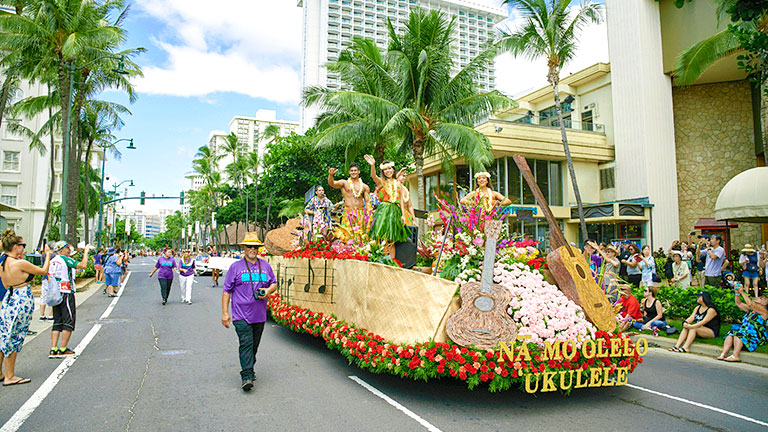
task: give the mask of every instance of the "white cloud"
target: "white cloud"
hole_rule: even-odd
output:
[[[145,77],[136,80],[136,88],[142,93],[182,96],[204,96],[219,92],[234,92],[286,104],[296,104],[300,96],[299,62],[301,49],[301,11],[293,0],[231,0],[217,4],[200,0],[137,0],[136,5],[140,11],[164,23],[167,29],[154,43],[167,54],[166,64],[143,66]]]
[[[511,54],[505,53],[496,58],[496,75],[497,89],[509,95],[518,96],[548,85],[546,78],[547,70],[546,60],[543,58],[532,61],[523,57],[514,58]],[[602,24],[589,24],[585,26],[579,36],[576,54],[573,60],[565,65],[561,72],[561,78],[599,62],[609,62],[607,31],[607,26],[604,21]],[[520,21],[511,19],[501,25],[508,24],[513,30]]]

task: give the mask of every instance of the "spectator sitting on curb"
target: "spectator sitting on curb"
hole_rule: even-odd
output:
[[[740,352],[745,347],[751,352],[768,342],[768,310],[765,305],[768,305],[768,297],[764,294],[752,300],[745,289],[740,287],[736,290],[735,303],[738,308],[746,312],[739,329],[729,331],[724,341],[722,354],[716,359],[731,362],[740,362]],[[725,356],[733,346],[733,354],[727,357]],[[745,303],[740,302],[742,297]]]
[[[621,308],[618,316],[621,318],[621,331],[625,331],[632,326],[634,321],[642,319],[642,314],[639,302],[637,300],[631,293],[631,286],[625,284],[620,286],[621,299],[619,301]]]
[[[657,328],[661,330],[665,330],[667,326],[662,305],[660,301],[657,300],[657,296],[659,288],[656,286],[646,286],[644,290],[644,299],[642,307],[643,311],[643,317],[642,321],[635,321],[633,324],[633,328],[641,330],[650,330],[653,328]]]
[[[674,347],[668,351],[684,353],[689,352],[691,345],[696,337],[706,338],[710,339],[715,338],[719,335],[721,321],[719,312],[712,301],[709,291],[702,291],[697,294],[697,300],[698,306],[692,313],[683,323],[683,328],[679,337]]]

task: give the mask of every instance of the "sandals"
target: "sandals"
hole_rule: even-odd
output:
[[[688,353],[688,351],[683,347],[675,347],[677,346],[670,348],[667,350],[671,352],[684,353]]]
[[[724,359],[724,361],[734,363],[738,363],[742,361],[739,359],[734,358],[733,356],[729,356]]]
[[[17,380],[10,383],[3,383],[3,386],[10,386],[14,385],[25,384],[31,382],[31,379],[29,378],[23,378],[19,377]]]

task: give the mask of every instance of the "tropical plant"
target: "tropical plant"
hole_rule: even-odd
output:
[[[674,77],[676,85],[687,86],[693,84],[709,67],[719,60],[737,54],[738,67],[744,70],[751,81],[761,88],[761,111],[760,115],[764,160],[768,160],[768,87],[765,83],[768,79],[768,3],[762,1],[756,2],[749,0],[716,0],[718,24],[729,17],[732,22],[724,29],[682,51],[677,57],[675,63]]]
[[[454,157],[462,158],[472,167],[479,170],[491,163],[490,143],[484,135],[474,129],[475,124],[502,109],[512,106],[514,102],[497,91],[484,92],[479,90],[476,81],[480,73],[491,64],[496,54],[496,47],[490,46],[485,48],[463,68],[453,74],[454,64],[451,54],[452,35],[455,25],[455,19],[448,20],[442,12],[413,9],[403,33],[399,34],[389,20],[388,25],[390,40],[387,57],[388,70],[379,72],[376,79],[381,81],[383,88],[381,95],[349,90],[317,92],[317,102],[337,113],[345,112],[360,119],[358,123],[361,131],[384,124],[379,135],[399,143],[399,153],[412,153],[418,185],[418,207],[424,209],[426,200],[423,170],[425,156],[434,156],[450,165]],[[423,221],[419,220],[420,227],[423,233]],[[328,138],[337,143],[339,138]]]
[[[0,45],[7,50],[0,64],[4,68],[10,67],[19,72],[19,77],[31,80],[53,81],[59,99],[61,122],[68,130],[71,123],[70,137],[78,137],[79,122],[70,122],[70,118],[78,118],[88,96],[105,88],[125,89],[132,101],[135,98],[128,77],[114,71],[114,61],[109,58],[120,55],[129,56],[141,50],[117,51],[125,39],[125,31],[120,27],[127,11],[122,0],[109,0],[98,2],[86,0],[30,0],[20,14],[0,11]],[[81,150],[74,139],[70,146],[68,161],[64,162],[67,172],[73,172],[64,188],[68,197],[78,198],[80,182],[76,174],[79,170]],[[75,242],[77,235],[77,205],[67,206],[65,217],[68,241]],[[128,75],[141,75],[140,69],[127,59]],[[97,79],[88,85],[91,75]],[[72,100],[71,114],[68,109]]]
[[[511,5],[518,13],[523,22],[517,29],[503,29],[503,34],[498,42],[499,48],[509,52],[516,57],[520,56],[533,60],[545,57],[548,67],[547,80],[553,89],[555,107],[567,164],[577,204],[582,236],[585,242],[588,238],[584,216],[583,205],[579,190],[565,128],[559,92],[560,74],[563,66],[574,58],[580,32],[588,23],[600,23],[603,19],[603,7],[586,0],[573,10],[570,9],[571,0],[503,0],[503,4]]]

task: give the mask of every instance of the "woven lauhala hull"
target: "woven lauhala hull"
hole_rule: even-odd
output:
[[[269,259],[277,275],[279,265],[280,279],[279,290],[285,302],[326,314],[330,314],[380,335],[389,341],[399,343],[410,343],[443,337],[441,323],[458,287],[456,283],[422,273],[378,264],[352,260],[292,259],[274,257]],[[319,287],[326,285],[324,294],[319,292]],[[308,263],[313,268],[309,272]]]

